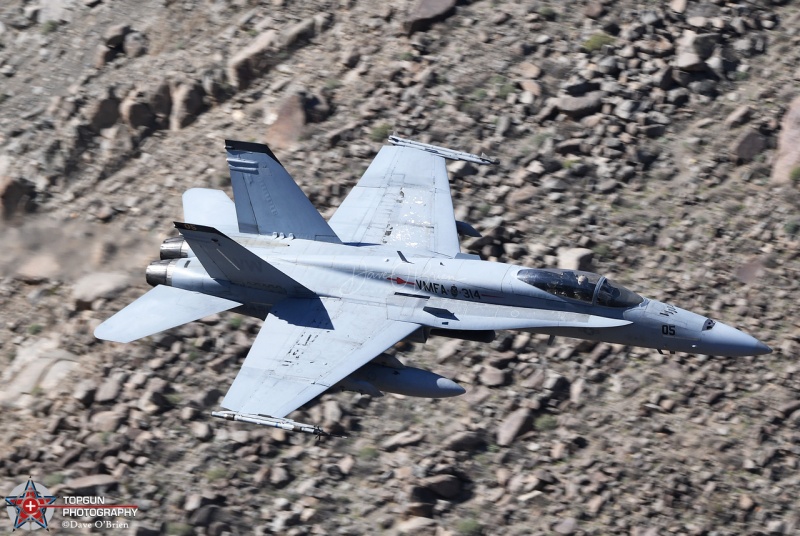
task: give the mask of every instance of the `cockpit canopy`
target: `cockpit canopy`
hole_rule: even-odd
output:
[[[628,308],[638,305],[643,301],[642,297],[622,286],[615,283],[609,279],[594,273],[560,269],[522,269],[517,274],[517,278],[521,281],[556,296],[607,307]]]

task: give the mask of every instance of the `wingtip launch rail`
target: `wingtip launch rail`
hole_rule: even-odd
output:
[[[393,136],[389,136],[388,141],[396,146],[408,147],[429,152],[450,160],[461,160],[483,165],[498,164],[500,160],[491,158],[483,154],[479,156],[478,155],[414,141]]]
[[[319,438],[324,437],[346,438],[346,436],[326,432],[318,426],[296,422],[290,419],[276,418],[255,414],[249,414],[230,411],[215,411],[210,414],[215,417],[227,420],[245,422],[253,424],[277,428],[292,432],[301,432],[315,435]]]

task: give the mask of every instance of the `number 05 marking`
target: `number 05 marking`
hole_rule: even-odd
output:
[[[661,330],[663,335],[675,336],[676,334],[676,329],[674,325],[671,325],[665,324],[661,326]]]

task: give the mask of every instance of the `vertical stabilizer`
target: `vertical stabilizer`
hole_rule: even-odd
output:
[[[230,171],[234,195],[234,199],[240,232],[256,234],[282,233],[286,235],[292,234],[297,238],[336,243],[342,242],[266,145],[254,143],[226,140],[227,159]]]

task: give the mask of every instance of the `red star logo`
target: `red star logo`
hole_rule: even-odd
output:
[[[393,278],[387,278],[388,280],[396,283],[402,285],[410,285],[412,286],[416,283],[409,281],[407,281],[399,277],[395,277]]]
[[[21,527],[27,523],[35,523],[43,528],[48,529],[48,523],[45,514],[45,508],[56,501],[56,496],[47,496],[43,495],[37,490],[34,482],[29,478],[25,488],[19,496],[4,497],[7,505],[15,508],[17,513],[14,523],[14,530]]]

